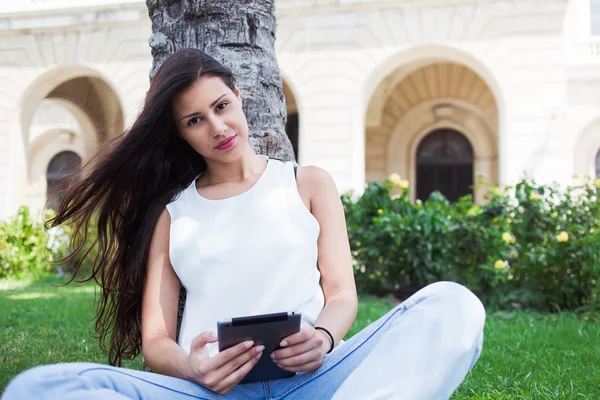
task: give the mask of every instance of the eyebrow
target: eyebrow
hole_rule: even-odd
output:
[[[182,117],[181,117],[179,121],[182,121],[183,119],[198,115],[199,115],[203,114],[199,112],[195,112]],[[209,105],[211,106],[209,107],[214,107],[219,101],[221,98],[227,95],[227,93],[222,95]]]

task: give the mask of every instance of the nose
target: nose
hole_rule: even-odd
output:
[[[210,127],[210,129],[212,137],[216,137],[220,135],[224,135],[226,132],[228,128],[227,126],[222,119],[216,116],[213,116],[213,117],[209,119]]]

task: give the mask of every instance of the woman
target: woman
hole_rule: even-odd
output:
[[[150,87],[142,112],[129,131],[111,142],[84,170],[81,177],[67,192],[55,218],[49,222],[56,226],[72,219],[80,230],[73,238],[71,260],[81,251],[90,217],[97,211],[99,252],[91,278],[101,282],[103,294],[96,318],[96,329],[104,343],[109,340],[109,365],[77,363],[36,367],[17,376],[8,387],[2,399],[261,399],[306,399],[448,399],[480,356],[486,310],[474,294],[454,282],[439,282],[427,286],[349,340],[342,342],[357,313],[357,298],[343,210],[334,182],[328,173],[316,167],[302,167],[257,155],[248,144],[248,128],[242,108],[242,97],[231,72],[208,55],[189,48],[172,54],[160,67]],[[218,353],[215,331],[217,319],[284,311],[302,312],[301,332],[288,337],[272,355],[282,369],[298,373],[292,378],[257,383],[239,384],[261,357],[264,349],[248,341]],[[122,359],[135,357],[141,351],[153,373],[120,368]],[[180,283],[188,290],[180,333],[176,341],[177,308]]]

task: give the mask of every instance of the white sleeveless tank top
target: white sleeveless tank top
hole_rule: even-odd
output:
[[[166,206],[171,218],[169,257],[173,268],[187,292],[187,297],[180,330],[178,344],[189,353],[192,339],[204,331],[216,332],[218,320],[249,315],[293,311],[302,312],[302,326],[314,324],[324,306],[324,296],[320,283],[320,273],[317,267],[317,241],[320,231],[319,223],[304,204],[298,192],[294,170],[294,163],[268,159],[267,167],[254,186],[242,194],[221,200],[206,199],[198,193],[194,181]],[[210,356],[218,353],[217,342],[207,346]]]

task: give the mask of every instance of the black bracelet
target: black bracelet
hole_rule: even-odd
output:
[[[329,354],[334,348],[334,339],[332,335],[328,330],[324,328],[319,326],[315,326],[314,329],[316,330],[320,330],[326,333],[329,337],[331,341],[331,346],[329,350],[326,354]]]

